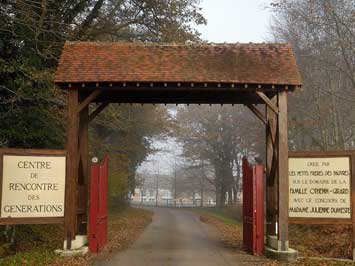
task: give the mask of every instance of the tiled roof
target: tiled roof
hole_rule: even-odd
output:
[[[188,45],[164,45],[120,43],[70,42],[66,42],[64,46],[55,77],[55,83],[116,82],[209,82],[252,84],[301,85],[301,80],[292,48],[286,44],[210,44]]]

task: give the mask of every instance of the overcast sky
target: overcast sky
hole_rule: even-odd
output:
[[[197,27],[202,34],[202,38],[210,42],[221,43],[225,42],[232,43],[241,42],[239,43],[260,42],[264,42],[268,40],[269,33],[268,28],[270,24],[270,13],[266,7],[270,4],[271,0],[203,0],[202,5],[202,12],[207,20],[207,25]],[[172,150],[178,154],[180,150],[172,140],[167,143],[155,142],[155,147],[163,150],[162,151],[148,157],[147,161],[140,167],[139,171],[154,173],[159,168],[161,173],[167,174],[170,170],[174,158]]]
[[[202,38],[210,42],[222,43],[223,42],[265,42],[268,38],[268,27],[270,23],[270,13],[267,7],[269,6],[272,1],[270,0],[202,0],[202,12],[208,23],[206,26],[199,26],[198,29],[202,34]]]

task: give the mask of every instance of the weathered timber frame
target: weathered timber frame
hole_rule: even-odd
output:
[[[5,148],[1,148],[0,151],[0,206],[2,206],[2,197],[3,187],[2,189],[3,181],[3,157],[6,155],[29,156],[49,156],[53,157],[58,156],[63,157],[63,156],[67,157],[67,152],[64,150],[52,150],[30,149],[23,149]],[[32,217],[26,217],[22,218],[0,218],[0,225],[17,224],[64,224],[64,217],[38,217],[40,218]],[[66,170],[66,177],[68,173]],[[67,194],[67,191],[64,193]]]
[[[288,159],[287,112],[287,94],[303,86],[292,47],[287,44],[162,44],[150,44],[107,42],[65,42],[56,73],[55,82],[59,87],[68,92],[68,139],[67,143],[68,157],[68,174],[65,223],[65,236],[67,240],[73,239],[77,233],[82,234],[86,233],[87,219],[88,140],[88,124],[110,103],[148,104],[242,104],[247,106],[266,127],[267,181],[267,209],[268,235],[278,235],[278,250],[288,250]],[[92,102],[98,105],[89,115],[89,106]],[[262,110],[256,105],[266,105],[266,111]]]
[[[294,86],[278,86],[266,84],[262,85],[251,84],[201,83],[163,83],[122,82],[118,83],[79,83],[57,84],[68,91],[68,137],[67,141],[68,161],[68,173],[65,216],[65,236],[67,240],[74,239],[76,234],[86,234],[87,223],[88,163],[88,123],[94,119],[109,103],[172,104],[242,104],[247,106],[266,127],[266,147],[267,161],[266,165],[267,185],[267,234],[276,235],[276,225],[278,225],[277,231],[282,250],[288,250],[288,166],[287,109],[287,93],[298,88]],[[97,108],[89,115],[89,103],[96,103]],[[256,105],[266,105],[264,112]]]

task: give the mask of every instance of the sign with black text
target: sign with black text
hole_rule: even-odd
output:
[[[8,154],[4,153],[1,158],[2,162],[2,172],[1,207],[0,218],[17,218],[64,217],[65,188],[66,172],[66,155],[62,155],[20,154]]]
[[[349,156],[337,156],[331,157],[289,158],[289,218],[326,218],[347,219],[351,219],[351,164]]]

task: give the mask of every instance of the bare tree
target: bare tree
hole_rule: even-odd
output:
[[[290,149],[327,150],[354,149],[355,121],[355,33],[355,0],[341,0],[337,1],[325,0],[284,0],[274,2],[272,6],[274,14],[274,21],[272,25],[272,30],[275,40],[292,44],[297,57],[304,84],[304,91],[293,95],[290,99]]]
[[[255,154],[263,155],[260,143],[263,143],[262,125],[253,116],[250,111],[242,107],[226,106],[221,107],[217,106],[192,106],[188,107],[182,107],[178,110],[177,121],[179,128],[177,135],[178,140],[183,144],[183,155],[189,160],[191,164],[196,166],[202,162],[205,162],[213,168],[213,184],[215,188],[217,206],[223,206],[228,195],[227,201],[230,205],[235,201],[239,188],[241,172],[240,169],[240,155],[246,155],[251,156]],[[234,176],[237,171],[238,176]],[[204,181],[209,180],[205,178]]]

